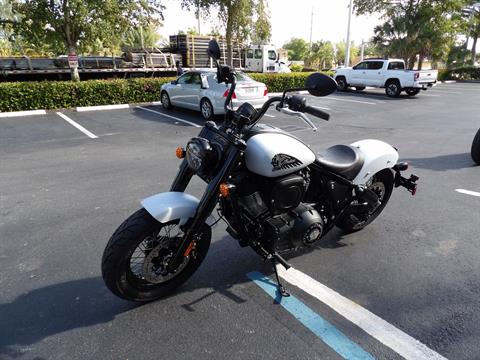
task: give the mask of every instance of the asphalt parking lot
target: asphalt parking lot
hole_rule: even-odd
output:
[[[139,201],[152,194],[168,190],[178,165],[174,149],[198,133],[202,121],[199,113],[176,109],[166,113],[159,105],[118,110],[80,113],[69,111],[17,118],[0,118],[0,359],[336,359],[349,358],[402,359],[401,355],[380,336],[372,336],[365,328],[300,287],[286,283],[288,289],[305,310],[329,324],[316,332],[306,327],[299,316],[280,305],[250,276],[253,270],[273,279],[272,269],[248,249],[242,248],[225,232],[221,222],[214,230],[210,251],[198,272],[173,295],[163,300],[141,306],[118,299],[104,287],[99,266],[104,246],[117,226],[140,206]],[[347,235],[336,229],[313,250],[288,258],[294,268],[355,303],[431,350],[431,358],[479,359],[480,349],[480,197],[455,191],[459,189],[480,193],[480,167],[474,166],[469,153],[472,139],[480,126],[480,84],[442,84],[413,98],[388,99],[380,89],[336,94],[326,98],[308,98],[309,103],[332,114],[329,123],[317,119],[319,130],[313,134],[300,120],[270,110],[264,121],[295,133],[318,151],[332,145],[370,138],[386,141],[399,149],[401,158],[411,164],[411,170],[421,178],[416,197],[397,188],[383,214],[363,231]],[[195,179],[189,190],[199,197],[205,184]],[[331,332],[342,335],[329,342]]]

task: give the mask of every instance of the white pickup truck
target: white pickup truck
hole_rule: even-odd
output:
[[[363,90],[367,87],[385,88],[387,96],[392,97],[398,97],[403,90],[410,96],[416,96],[421,90],[425,90],[435,84],[437,80],[438,71],[434,70],[406,70],[405,63],[402,59],[381,59],[369,59],[361,62],[355,66],[350,68],[340,68],[336,70],[334,77],[337,82],[339,90],[345,91],[350,87],[354,87],[359,91]]]

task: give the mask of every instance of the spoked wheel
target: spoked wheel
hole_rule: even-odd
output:
[[[390,80],[386,85],[385,91],[387,96],[392,98],[399,97],[400,94],[402,89],[401,90],[400,83],[396,80]]]
[[[211,103],[208,99],[204,98],[201,102],[200,107],[201,112],[204,119],[207,120],[207,121],[212,119],[214,115],[213,108],[212,104]]]
[[[476,164],[480,165],[480,131],[479,129],[472,143],[471,150],[471,156],[473,160]]]
[[[377,194],[380,204],[373,212],[366,212],[359,207],[358,200],[354,201],[350,206],[342,215],[337,224],[337,226],[347,233],[355,232],[361,230],[377,218],[383,210],[388,202],[392,192],[394,184],[393,180],[393,176],[390,170],[386,169],[381,171],[373,176],[370,182],[367,186],[368,188]]]
[[[172,107],[170,99],[168,93],[165,91],[164,90],[161,94],[161,102],[164,109],[170,109]]]
[[[346,78],[342,76],[340,76],[335,79],[337,83],[337,87],[339,91],[347,91],[348,89],[348,85],[346,81]]]
[[[145,209],[141,209],[128,218],[116,231],[108,243],[102,258],[102,276],[108,288],[117,296],[132,301],[145,302],[158,299],[169,294],[188,279],[197,269],[207,254],[211,238],[211,229],[206,223],[200,233],[195,237],[193,249],[178,267],[172,271],[166,270],[178,247],[183,234],[178,225],[178,220],[163,224],[154,219]]]

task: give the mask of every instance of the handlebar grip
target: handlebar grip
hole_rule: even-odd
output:
[[[310,106],[306,106],[304,112],[314,116],[318,117],[327,121],[329,120],[330,116],[331,115],[317,108]]]

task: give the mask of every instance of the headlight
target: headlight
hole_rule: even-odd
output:
[[[186,158],[190,168],[196,172],[202,172],[204,173],[208,172],[209,168],[215,166],[216,152],[212,147],[210,143],[207,139],[201,138],[193,138],[188,142],[186,150]]]

